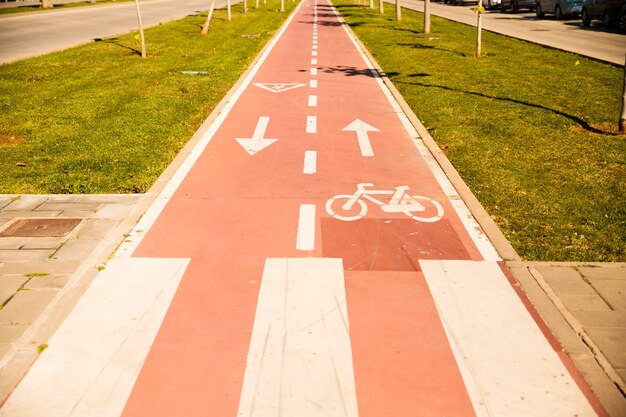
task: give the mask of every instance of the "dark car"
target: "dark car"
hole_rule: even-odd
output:
[[[625,11],[624,6],[624,0],[584,0],[581,14],[583,26],[589,26],[592,20],[601,20],[606,27],[619,23],[622,30],[626,30],[623,26],[626,25],[626,22],[621,22],[626,18],[624,15]]]
[[[583,0],[537,0],[536,5],[536,12],[537,18],[541,18],[546,14],[555,14],[556,19],[560,20],[566,16],[575,16],[580,14],[582,9]]]
[[[504,13],[507,9],[514,13],[523,8],[527,9],[534,12],[536,5],[536,0],[502,0],[500,7],[500,11]]]

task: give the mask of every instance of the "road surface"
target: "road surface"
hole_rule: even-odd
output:
[[[327,0],[304,0],[204,133],[186,161],[56,333],[45,350],[0,411],[0,416],[221,417],[229,416],[338,417],[492,416],[587,417],[606,415],[551,335],[541,328],[518,293],[502,261],[402,111]]]
[[[65,49],[97,39],[123,34],[137,29],[137,19],[134,1],[111,5],[81,7],[47,12],[0,16],[0,63],[6,63]],[[149,0],[141,2],[142,19],[146,27],[181,18],[208,9],[209,2],[205,0]],[[226,5],[226,0],[216,0],[216,8]]]
[[[615,31],[606,30],[593,24],[591,28],[583,27],[580,18],[559,21],[550,16],[541,19],[537,19],[534,12],[504,13],[497,11],[489,11],[483,15],[483,28],[490,31],[579,54],[601,60],[621,65],[625,64],[626,44],[626,35]],[[477,21],[476,14],[471,10],[472,6],[454,6],[437,3],[431,1],[430,8],[432,14],[437,16],[475,26]],[[417,0],[402,0],[403,7],[423,11],[424,2]],[[386,5],[387,8],[392,7],[391,3]]]

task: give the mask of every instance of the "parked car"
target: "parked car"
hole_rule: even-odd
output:
[[[583,0],[537,0],[536,7],[536,14],[537,18],[542,18],[546,14],[555,14],[556,19],[560,20],[566,16],[575,16],[580,14],[582,10]]]
[[[482,0],[482,6],[486,9],[492,9],[497,7],[500,6],[501,2],[501,0]]]
[[[478,0],[443,0],[444,2],[444,4],[448,4],[458,6],[466,4],[477,4],[478,2]]]
[[[624,0],[584,0],[581,13],[583,26],[589,26],[592,20],[599,20],[603,21],[604,25],[608,27],[615,23],[619,23],[621,28],[626,22],[622,23],[622,20],[625,19]]]
[[[536,0],[501,0],[500,11],[504,13],[509,10],[514,13],[523,8],[527,9],[533,12],[536,6]]]

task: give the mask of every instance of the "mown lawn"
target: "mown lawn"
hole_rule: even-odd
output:
[[[233,6],[233,21],[227,22],[225,10],[216,10],[208,36],[199,35],[207,14],[197,15],[146,30],[148,59],[141,59],[137,51],[140,47],[137,34],[131,34],[0,67],[0,193],[118,193],[145,192],[162,172],[253,60],[263,46],[278,29],[296,3],[286,2],[287,13],[279,12],[279,2],[270,0],[256,11],[252,6],[247,14],[242,14],[242,4]],[[205,71],[207,75],[184,75],[182,71]]]
[[[529,260],[560,261],[626,261],[626,136],[617,134],[617,121],[620,113],[623,70],[578,56],[487,32],[483,32],[483,58],[474,58],[476,28],[432,16],[432,38],[422,36],[423,14],[404,9],[401,22],[395,22],[393,7],[387,4],[385,16],[349,0],[337,0],[335,5],[384,70],[521,256]]]

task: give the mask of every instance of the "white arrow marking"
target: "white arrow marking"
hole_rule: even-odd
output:
[[[258,87],[274,93],[278,93],[290,90],[304,86],[306,84],[296,83],[254,83],[254,85]]]
[[[357,119],[341,130],[346,131],[355,131],[357,135],[357,139],[363,157],[375,156],[374,155],[368,135],[368,132],[376,131],[380,131],[380,130],[366,123],[359,119]]]
[[[267,147],[279,139],[269,139],[264,137],[270,118],[265,116],[261,116],[257,124],[253,134],[252,138],[236,138],[237,141],[251,156]]]

